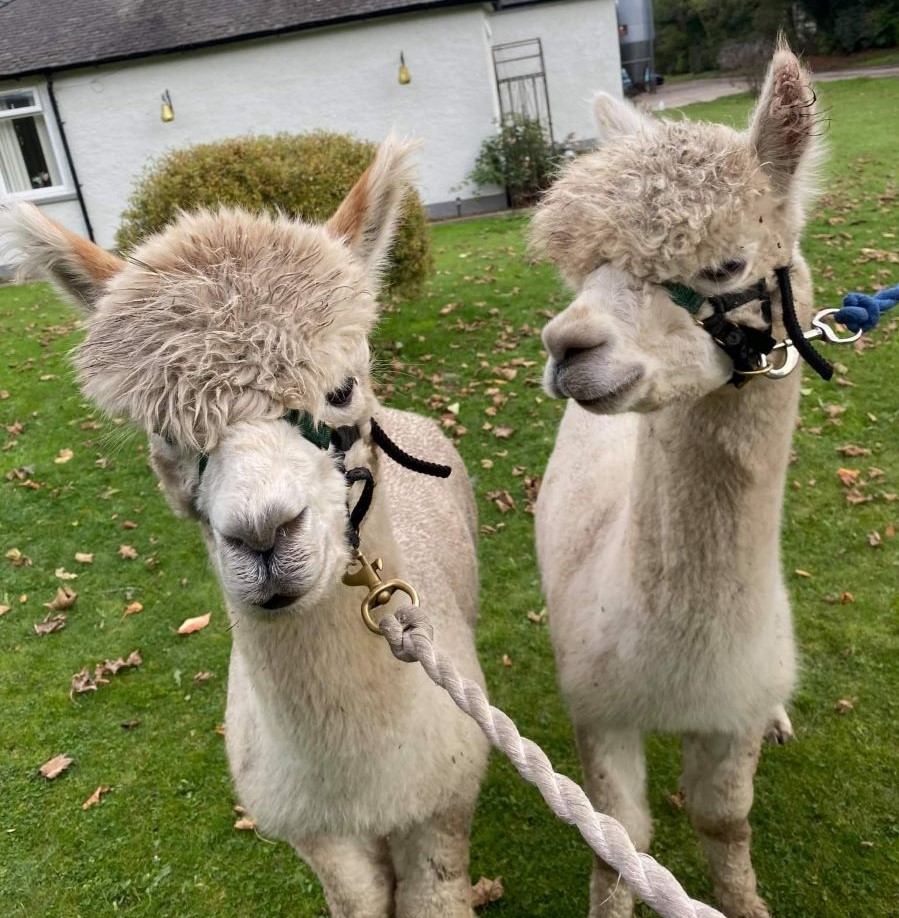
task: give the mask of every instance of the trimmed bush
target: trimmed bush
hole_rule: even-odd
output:
[[[150,163],[134,187],[116,236],[116,245],[125,252],[173,220],[178,210],[236,204],[253,211],[284,212],[315,222],[327,220],[373,158],[377,145],[344,135],[320,131],[307,134],[241,137],[175,150]],[[385,276],[385,285],[394,296],[412,296],[418,293],[434,267],[424,206],[416,192],[409,194]]]

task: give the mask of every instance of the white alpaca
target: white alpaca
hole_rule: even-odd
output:
[[[663,284],[678,283],[708,297],[746,290],[763,277],[771,297],[774,336],[783,337],[775,269],[790,263],[798,312],[806,328],[813,291],[798,242],[817,144],[814,99],[807,75],[786,47],[779,47],[747,133],[715,125],[657,121],[608,96],[597,98],[596,110],[604,142],[597,151],[568,166],[535,217],[535,238],[577,291],[574,302],[545,328],[547,390],[569,400],[536,508],[538,549],[561,685],[572,715],[589,792],[596,807],[622,821],[639,848],[647,850],[652,828],[645,787],[643,733],[663,730],[683,734],[685,803],[709,859],[716,894],[729,917],[760,918],[769,914],[758,894],[749,851],[753,778],[763,733],[785,742],[792,730],[783,707],[792,692],[795,670],[791,615],[778,559],[782,493],[798,399],[799,373],[781,382],[760,377],[741,387],[728,385],[736,365]],[[632,898],[607,867],[596,864],[591,887],[591,918],[631,916]],[[726,317],[743,328],[766,325],[758,294]],[[697,318],[709,316],[708,301]]]
[[[377,276],[409,181],[408,148],[388,141],[331,220],[323,227],[231,211],[185,215],[122,262],[49,221],[28,204],[8,207],[4,223],[29,272],[49,275],[88,309],[87,336],[76,358],[82,388],[106,410],[131,417],[151,434],[152,462],[173,508],[198,520],[226,598],[233,635],[226,722],[228,757],[238,795],[264,834],[288,840],[320,876],[333,918],[472,918],[467,852],[471,817],[486,762],[486,743],[476,726],[416,667],[395,661],[385,641],[367,631],[359,613],[364,591],[341,584],[350,556],[347,531],[348,492],[338,453],[311,443],[295,425],[299,415],[360,435],[343,457],[344,466],[371,468],[377,487],[361,532],[363,552],[383,558],[385,577],[402,577],[418,588],[439,642],[467,677],[483,683],[473,643],[477,596],[475,507],[466,472],[456,451],[430,420],[378,406],[370,385],[368,335],[376,317]],[[449,481],[410,473],[378,453],[368,438],[373,414],[399,442],[453,469]]]

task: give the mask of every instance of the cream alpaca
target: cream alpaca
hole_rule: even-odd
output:
[[[472,640],[477,604],[474,502],[466,473],[457,453],[430,420],[378,406],[370,385],[367,336],[376,318],[377,277],[409,179],[408,148],[389,141],[325,227],[231,211],[185,215],[122,263],[49,221],[30,205],[11,205],[3,222],[30,273],[48,275],[88,308],[87,336],[75,359],[83,390],[110,412],[128,415],[150,433],[153,466],[174,509],[199,521],[228,606],[233,635],[226,722],[227,753],[238,795],[265,834],[288,840],[319,875],[333,918],[471,918],[468,841],[471,816],[486,761],[486,743],[478,730],[420,670],[394,660],[385,642],[365,630],[358,611],[363,593],[340,583],[347,564],[347,490],[335,450],[321,451],[282,418],[288,409],[299,409],[334,427],[357,425],[363,435],[345,454],[346,467],[367,466],[378,484],[362,532],[362,550],[383,557],[385,571],[418,587],[440,641],[468,677],[483,682]],[[449,481],[420,477],[382,458],[367,441],[372,414],[400,441],[453,468]],[[198,468],[198,452],[209,454],[205,473]]]
[[[753,778],[763,733],[784,742],[792,733],[784,708],[793,687],[795,664],[790,610],[778,560],[781,499],[798,397],[799,373],[782,382],[759,378],[740,389],[727,385],[733,370],[730,360],[692,316],[672,302],[662,282],[677,281],[709,295],[745,289],[765,276],[777,319],[780,305],[772,270],[790,262],[800,320],[807,324],[812,302],[811,282],[797,243],[817,149],[815,103],[808,76],[785,46],[776,52],[748,133],[714,125],[657,121],[606,95],[597,98],[596,111],[604,141],[597,153],[582,157],[566,169],[534,217],[534,236],[576,290],[574,302],[545,328],[547,391],[570,399],[536,507],[538,548],[561,684],[571,711],[589,792],[596,807],[622,821],[639,848],[647,849],[651,836],[642,735],[651,730],[683,734],[685,803],[709,858],[716,894],[728,916],[762,918],[769,912],[757,893],[749,849]],[[606,867],[596,864],[591,887],[591,918],[631,916],[632,898]],[[728,315],[746,326],[762,322],[758,299]]]

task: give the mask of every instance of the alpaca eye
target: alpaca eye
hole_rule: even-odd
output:
[[[347,406],[352,398],[356,381],[354,378],[348,378],[339,388],[330,392],[326,396],[326,400],[330,406],[337,408],[342,408]]]
[[[718,267],[704,269],[699,272],[701,277],[710,281],[725,281],[737,275],[742,272],[746,265],[746,261],[739,259],[735,259],[726,262]]]

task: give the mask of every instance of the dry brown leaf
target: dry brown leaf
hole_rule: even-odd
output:
[[[509,439],[515,433],[515,429],[507,427],[496,427],[493,431],[494,436],[500,439]]]
[[[492,902],[499,901],[504,896],[504,890],[501,876],[491,879],[481,876],[478,880],[472,887],[472,908],[477,909],[481,908]]]
[[[127,530],[133,530],[138,528],[138,524],[131,520],[127,519],[122,522],[121,527]]]
[[[143,663],[139,651],[136,650],[131,653],[127,659],[120,657],[113,661],[108,660],[96,665],[94,676],[97,684],[107,683],[106,675],[116,675],[121,669],[138,667]]]
[[[58,613],[52,616],[48,614],[42,622],[34,624],[34,632],[39,635],[45,635],[64,629],[67,619],[66,613]]]
[[[9,605],[1,604],[0,605],[0,616],[4,615],[8,612],[9,612],[11,608]]]
[[[859,446],[855,444],[848,444],[836,449],[836,451],[844,456],[853,458],[858,457],[865,457],[871,455],[871,450],[867,448]]]
[[[485,458],[481,459],[480,463],[483,468],[488,470],[492,468],[494,464],[492,459]]]
[[[74,556],[74,560],[79,563],[84,564],[89,564],[93,563],[93,559],[94,557],[93,553],[76,552]]]
[[[860,469],[854,469],[844,468],[840,467],[836,473],[841,482],[845,487],[849,488],[856,484],[860,475]]]
[[[854,702],[848,699],[839,699],[835,705],[835,709],[838,714],[846,714],[854,709]]]
[[[6,551],[4,556],[16,567],[30,567],[33,563],[31,558],[25,555],[17,548],[13,548],[7,551]]]
[[[234,822],[234,829],[241,831],[252,831],[256,829],[256,824],[254,820],[246,816],[242,816]]]
[[[214,728],[214,732],[218,735],[224,737],[226,729],[224,723],[219,723],[221,724],[216,724]]]
[[[810,578],[813,576],[810,572],[800,569],[796,569],[795,572],[798,576],[805,578]]]
[[[870,547],[875,548],[883,546],[882,539],[880,533],[875,530],[868,533],[867,538],[868,543]]]
[[[201,684],[207,682],[214,677],[214,673],[206,671],[201,671],[196,674],[193,678],[194,682]]]
[[[537,624],[541,624],[545,623],[547,612],[545,608],[538,613],[533,611],[527,611],[527,617],[530,622]]]
[[[894,524],[888,524],[885,528],[884,533],[884,537],[888,539],[893,539],[896,535],[896,529]]]
[[[91,691],[97,691],[97,686],[87,667],[85,667],[71,677],[70,696]]]
[[[118,550],[118,554],[124,559],[134,559],[138,557],[138,552],[132,546],[121,544]]]
[[[675,809],[679,811],[683,811],[685,807],[685,799],[682,791],[678,791],[677,793],[666,793],[665,798],[670,805]]]
[[[507,654],[503,654],[501,660],[503,667],[511,667],[513,664],[511,657]]]
[[[55,576],[59,579],[67,581],[77,579],[78,575],[74,573],[68,572],[62,567],[60,567],[55,569]]]
[[[72,459],[74,455],[73,451],[67,447],[59,451],[58,455],[54,459],[54,464],[62,464],[66,463]]]
[[[855,505],[873,501],[873,496],[864,494],[857,488],[852,488],[846,493],[845,498],[848,503]]]
[[[515,500],[507,490],[495,490],[487,492],[486,496],[487,500],[492,502],[503,514],[515,509]]]
[[[135,614],[140,613],[143,609],[142,603],[137,602],[133,602],[125,606],[123,618]]]
[[[120,727],[127,730],[133,729],[137,727],[140,723],[140,719],[134,719],[120,723]]]
[[[46,779],[51,780],[55,778],[69,767],[73,763],[73,759],[64,754],[59,754],[44,763],[39,769],[39,773]]]
[[[43,603],[44,607],[54,611],[59,611],[69,608],[75,604],[78,594],[68,586],[64,585],[57,588],[56,596],[49,602]]]
[[[186,619],[178,628],[177,633],[184,635],[193,633],[201,630],[207,627],[210,623],[211,613],[207,613],[203,615]]]
[[[112,789],[108,786],[98,786],[96,789],[81,805],[82,810],[87,810],[98,805],[101,801],[102,796],[109,792]]]

